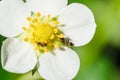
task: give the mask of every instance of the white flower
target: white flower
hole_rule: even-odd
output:
[[[4,69],[10,72],[19,73],[24,73],[29,71],[33,69],[37,65],[35,64],[39,64],[38,69],[38,71],[43,78],[47,80],[69,80],[73,79],[76,75],[79,69],[80,65],[79,56],[69,47],[74,46],[81,46],[87,44],[92,38],[94,34],[96,27],[94,17],[91,11],[85,6],[83,4],[73,3],[67,6],[67,0],[27,0],[27,3],[23,3],[23,1],[21,0],[3,0],[1,1],[0,2],[0,34],[6,37],[8,37],[3,43],[1,53],[1,57],[2,65]],[[33,24],[38,29],[33,30],[32,31],[30,27],[27,23],[25,19],[27,17],[29,24]],[[47,23],[48,25],[48,20],[50,20],[54,18],[58,19],[55,22],[54,20],[49,22],[50,28],[46,27]],[[36,18],[36,17],[41,20],[36,23],[37,22],[31,22],[31,19],[35,20]],[[41,26],[41,28],[45,24],[46,29],[38,28],[38,27],[39,22]],[[29,17],[31,13],[31,11],[35,13],[32,17]],[[35,37],[31,36],[31,32],[35,33]],[[41,40],[41,43],[37,42],[34,41]],[[26,30],[27,31],[23,31],[22,28]],[[62,47],[64,50],[59,49]],[[67,40],[68,38],[68,42],[64,42]],[[33,49],[37,47],[39,49]],[[63,38],[65,40],[62,42]],[[43,54],[42,52],[41,48],[42,50],[43,48]],[[28,27],[23,27],[23,26],[27,26]],[[51,44],[49,43],[54,42]],[[42,14],[43,16],[40,15]],[[38,44],[40,45],[35,45]]]

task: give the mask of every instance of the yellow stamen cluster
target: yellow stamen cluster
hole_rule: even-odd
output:
[[[35,50],[38,50],[42,52],[46,52],[54,49],[55,48],[60,48],[58,47],[63,45],[63,41],[62,43],[61,38],[64,38],[64,34],[58,29],[58,25],[60,24],[57,18],[58,17],[51,17],[51,15],[49,14],[46,16],[41,16],[40,12],[37,13],[32,15],[31,17],[27,17],[27,21],[29,22],[29,26],[26,28],[27,27],[23,27],[24,32],[23,35],[24,35],[23,40],[30,43],[31,44],[32,44]]]

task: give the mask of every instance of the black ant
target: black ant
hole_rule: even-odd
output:
[[[37,45],[40,46],[44,47],[48,45],[45,43],[37,42]]]
[[[69,38],[61,38],[62,41],[65,45],[70,46],[74,46],[74,45],[70,40]]]

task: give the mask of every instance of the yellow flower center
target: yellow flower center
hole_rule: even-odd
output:
[[[58,29],[59,24],[60,24],[58,20],[58,17],[51,17],[51,15],[49,14],[46,16],[41,16],[40,12],[39,12],[35,14],[30,15],[32,16],[31,17],[27,17],[27,21],[29,22],[29,26],[25,27],[23,27],[24,33],[22,35],[23,40],[30,43],[31,44],[32,44],[35,50],[39,50],[41,52],[50,51],[54,49],[55,48],[60,48],[58,47],[63,46],[65,41],[63,41],[63,37],[64,39],[65,37],[63,33],[60,29]]]

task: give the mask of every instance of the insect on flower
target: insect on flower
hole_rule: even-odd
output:
[[[68,1],[66,0],[25,0],[25,4],[22,0],[3,0],[1,1],[0,2],[0,35],[7,37],[7,39],[3,42],[1,50],[1,57],[2,67],[6,70],[10,72],[17,73],[25,73],[29,71],[34,69],[38,63],[37,69],[40,75],[46,80],[72,80],[77,74],[79,70],[80,66],[80,60],[76,52],[71,49],[71,47],[77,46],[81,46],[87,44],[91,40],[94,35],[96,27],[96,25],[93,14],[89,8],[82,4],[78,3],[74,3],[67,5]]]

